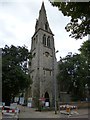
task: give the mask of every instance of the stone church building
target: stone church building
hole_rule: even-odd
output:
[[[33,37],[32,35],[31,44],[31,49],[32,57],[30,69],[30,75],[32,79],[32,83],[33,81],[31,88],[31,95],[33,99],[34,103],[32,104],[37,105],[39,100],[43,98],[45,98],[45,102],[48,102],[49,104],[49,106],[53,106],[55,101],[55,89],[56,81],[55,83],[56,77],[56,62],[57,64],[55,53],[54,36],[53,32],[51,31],[47,17],[46,11],[45,8],[44,3],[43,1],[41,8],[39,12],[39,16],[37,20],[36,19],[35,31]]]

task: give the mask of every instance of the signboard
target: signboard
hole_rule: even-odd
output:
[[[49,102],[45,102],[45,106],[48,107],[49,107]]]
[[[27,106],[31,108],[32,107],[32,103],[28,103]]]
[[[41,101],[45,101],[45,98],[41,97],[43,98],[38,99]]]
[[[32,97],[28,98],[27,108],[28,107],[30,107],[31,109],[32,105],[32,101],[33,101]]]
[[[5,102],[2,102],[2,105],[5,106]]]
[[[5,102],[0,102],[0,106],[5,106]]]
[[[28,102],[31,102],[32,100],[32,98],[28,98]]]
[[[15,97],[14,100],[14,102],[18,102],[19,101],[19,97]]]
[[[24,97],[20,97],[20,100],[19,102],[22,106],[24,103]]]

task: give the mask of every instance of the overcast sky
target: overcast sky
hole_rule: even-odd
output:
[[[36,19],[37,19],[39,15],[39,11],[41,7],[42,3],[42,0],[0,0],[0,46],[1,48],[5,46],[6,45],[11,46],[9,45],[22,46],[26,45],[30,51],[31,45],[31,37],[33,36],[35,29]],[[57,56],[57,60],[59,60],[60,56],[64,57],[69,53],[67,52],[77,53],[79,48],[83,41],[87,39],[87,37],[82,40],[76,40],[72,38],[69,37],[69,33],[66,32],[65,27],[68,22],[69,22],[69,18],[64,16],[63,15],[58,9],[58,8],[52,6],[48,0],[43,0],[44,2],[47,15],[47,18],[51,29],[54,34],[55,45],[55,49],[59,51],[56,56]]]

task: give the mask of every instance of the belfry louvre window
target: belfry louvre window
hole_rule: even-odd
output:
[[[38,41],[38,35],[36,35],[36,45]]]
[[[46,47],[46,35],[44,33],[43,38],[43,43]]]
[[[46,21],[45,26],[45,30],[48,30],[48,23]]]
[[[47,41],[47,46],[50,47],[50,36],[48,36]]]
[[[35,47],[36,43],[35,45],[35,39],[34,37],[33,43],[34,49]]]
[[[46,71],[44,69],[44,75],[46,75]]]

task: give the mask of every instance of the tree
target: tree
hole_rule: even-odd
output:
[[[88,41],[84,42],[80,49],[79,49],[81,53],[81,55],[85,60],[86,65],[87,67],[86,71],[87,73],[86,78],[88,86],[89,93],[90,95],[90,40],[86,40]]]
[[[80,51],[82,56],[86,58],[87,58],[87,59],[90,63],[90,40],[87,40],[87,41],[83,43],[83,44],[79,50]]]
[[[88,68],[86,60],[87,59],[80,54],[68,54],[66,57],[61,59],[59,65],[59,72],[57,77],[58,83],[60,90],[60,91],[64,91],[65,92],[70,93],[70,94],[72,98],[72,100],[78,100],[85,99],[86,97],[85,89],[85,85],[88,83],[87,78],[87,72]]]
[[[31,80],[29,75],[28,72],[27,63],[27,59],[30,59],[31,57],[30,53],[29,53],[27,48],[25,46],[23,47],[19,47],[21,46],[16,47],[12,45],[13,46],[9,47],[6,45],[2,50],[2,98],[4,102],[5,100],[6,104],[10,104],[9,103],[11,100],[13,98],[18,94],[24,90],[31,84]]]
[[[65,16],[71,17],[71,18],[70,22],[66,25],[65,30],[66,28],[67,32],[71,32],[70,36],[75,38],[76,39],[83,38],[83,37],[88,35],[89,33],[90,35],[90,2],[62,2],[58,1],[57,3],[57,0],[52,0],[54,1],[49,0],[53,6],[59,7],[58,8],[63,14]]]

